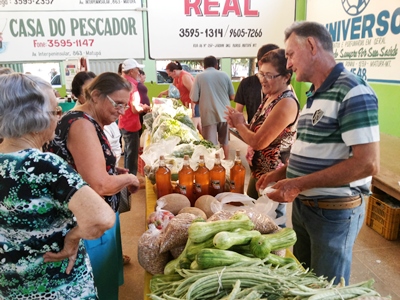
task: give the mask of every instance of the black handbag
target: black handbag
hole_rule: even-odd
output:
[[[131,194],[128,190],[127,187],[124,187],[120,192],[120,201],[118,210],[120,214],[121,213],[127,212],[131,210]]]

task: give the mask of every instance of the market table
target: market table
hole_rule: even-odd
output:
[[[155,211],[157,197],[156,196],[153,189],[153,186],[150,180],[146,177],[145,185],[146,191],[146,220],[151,213]],[[152,277],[151,273],[145,272],[144,285],[144,300],[150,300],[150,298],[146,295],[150,294],[150,289],[149,284]],[[296,259],[292,253],[288,248],[286,251],[286,257],[290,257]],[[147,231],[147,227],[146,225],[146,229]]]

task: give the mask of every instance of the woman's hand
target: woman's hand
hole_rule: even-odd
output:
[[[168,95],[168,90],[164,91],[163,91],[159,93],[157,97],[160,98],[164,96]]]
[[[140,183],[138,179],[135,175],[131,174],[130,175],[132,176],[131,180],[132,178],[132,182],[131,184],[127,186],[129,192],[132,194],[138,191],[140,187]]]
[[[232,127],[236,128],[239,124],[246,124],[246,121],[242,113],[239,112],[233,108],[229,106],[227,106],[227,110],[225,112],[226,115],[225,118],[227,121],[230,127]]]
[[[56,253],[51,252],[47,252],[43,255],[44,261],[45,262],[52,262],[61,261],[67,258],[69,259],[68,265],[66,270],[66,274],[70,274],[71,271],[75,263],[79,246],[80,238],[78,238],[74,237],[74,232],[76,229],[76,227],[72,228],[67,234],[64,239],[64,246],[62,250],[60,252]]]
[[[116,170],[116,174],[120,175],[121,174],[127,174],[129,173],[129,169],[118,167],[116,167],[115,170]]]

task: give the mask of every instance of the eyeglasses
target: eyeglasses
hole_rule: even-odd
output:
[[[259,73],[256,74],[259,79],[260,80],[264,79],[269,81],[282,75],[280,74],[274,75]]]
[[[117,109],[118,110],[122,110],[124,111],[128,109],[129,107],[129,105],[125,104],[117,103],[108,95],[106,95],[107,99],[109,100],[113,107]]]
[[[59,106],[57,106],[55,111],[48,111],[48,113],[52,114],[52,115],[57,117],[58,119],[62,119],[61,118],[63,114],[62,108]]]

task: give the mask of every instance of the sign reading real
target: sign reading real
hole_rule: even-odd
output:
[[[245,57],[255,57],[258,50],[261,46],[267,43],[283,44],[284,30],[294,21],[295,11],[295,0],[171,0],[167,1],[157,0],[150,0],[148,6],[149,52],[152,59],[202,59],[206,56],[213,55],[219,58],[224,57],[240,58]],[[160,19],[165,21],[160,27]]]

